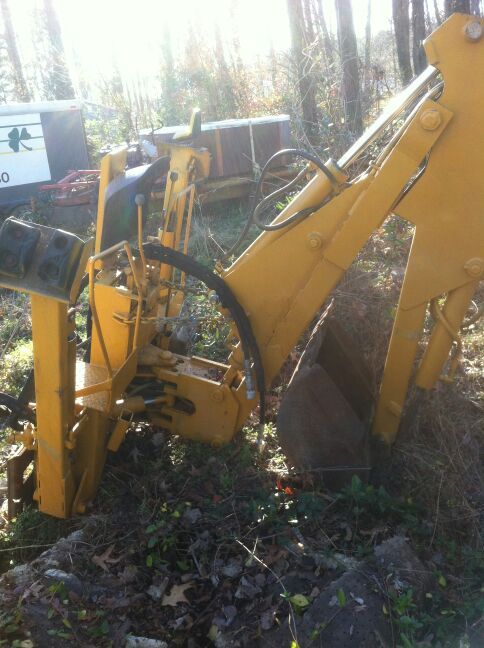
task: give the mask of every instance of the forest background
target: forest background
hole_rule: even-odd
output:
[[[135,140],[139,129],[186,122],[192,107],[200,106],[205,121],[286,113],[291,115],[294,138],[300,143],[317,149],[320,154],[339,155],[380,110],[385,99],[427,66],[422,45],[424,38],[454,11],[482,15],[482,0],[266,0],[262,4],[251,0],[207,0],[203,3],[187,0],[180,7],[166,1],[140,0],[135,9],[109,0],[99,3],[87,0],[81,6],[64,0],[0,0],[0,103],[79,98],[86,102],[87,131],[93,145]]]

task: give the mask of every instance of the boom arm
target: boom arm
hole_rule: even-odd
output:
[[[392,211],[416,225],[416,229],[399,302],[373,425],[373,432],[389,443],[395,438],[428,304],[439,314],[415,381],[420,387],[430,388],[440,376],[477,285],[484,272],[484,222],[482,214],[484,187],[482,182],[484,127],[484,89],[482,84],[470,82],[465,72],[484,69],[484,39],[471,40],[468,25],[476,19],[456,13],[424,43],[431,66],[404,96],[399,105],[406,105],[419,89],[440,71],[445,87],[437,100],[433,91],[419,103],[389,146],[367,172],[345,187],[346,175],[333,166],[329,168],[341,183],[341,190],[330,202],[306,218],[275,232],[265,232],[221,275],[249,317],[261,353],[267,387],[271,383],[291,350],[370,236]],[[242,425],[254,403],[246,399],[245,390],[233,384],[234,376],[243,369],[242,353],[239,346],[232,353],[229,369],[220,389],[228,389],[237,402],[237,416],[233,415],[233,427],[220,429],[221,411],[198,417],[193,434],[182,420],[175,427],[180,433],[217,442],[224,441]],[[275,221],[283,221],[296,212],[318,204],[333,191],[326,176],[318,173]],[[342,163],[352,162],[364,142],[358,144],[342,159]],[[442,311],[435,303],[440,297],[447,297]]]

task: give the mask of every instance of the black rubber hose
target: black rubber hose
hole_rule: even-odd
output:
[[[202,281],[209,289],[214,290],[220,300],[223,307],[228,309],[237,327],[245,359],[253,361],[260,406],[260,423],[263,427],[265,420],[265,377],[261,354],[249,319],[244,310],[229,287],[223,279],[191,257],[180,252],[159,244],[151,243],[144,243],[143,248],[146,258],[168,264]]]
[[[267,231],[273,231],[281,229],[298,220],[309,215],[324,205],[327,201],[327,199],[323,201],[319,204],[300,211],[287,218],[285,221],[271,225],[266,225],[260,221],[259,215],[266,206],[278,197],[292,188],[300,178],[302,171],[293,180],[263,199],[258,203],[265,177],[276,159],[285,156],[300,157],[314,164],[330,181],[335,186],[337,186],[337,180],[321,159],[314,155],[301,149],[282,149],[271,156],[262,169],[261,174],[258,180],[254,196],[252,200],[252,207],[243,230],[236,241],[228,251],[223,255],[222,259],[226,259],[232,255],[240,246],[246,238],[251,226],[255,223],[260,229]]]
[[[11,413],[5,417],[6,420],[6,425],[17,429],[18,425],[18,419],[25,419],[32,423],[35,423],[35,415],[31,410],[17,398],[6,393],[0,391],[0,407],[4,407]]]
[[[292,187],[295,183],[292,181],[280,189],[274,192],[259,202],[256,206],[252,213],[252,219],[259,228],[265,231],[276,231],[282,229],[296,221],[306,217],[321,207],[326,203],[326,199],[318,204],[304,209],[291,215],[283,221],[273,224],[266,224],[261,221],[259,217],[263,210],[283,193]],[[256,200],[261,190],[264,174],[275,159],[281,156],[288,155],[305,159],[313,164],[326,176],[333,186],[337,187],[337,180],[321,159],[314,155],[301,149],[285,149],[278,152],[271,157],[265,165],[260,177],[256,191]]]

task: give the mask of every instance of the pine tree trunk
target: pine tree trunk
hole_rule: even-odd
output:
[[[449,17],[452,13],[457,12],[468,14],[470,13],[470,0],[445,0],[444,7],[445,5],[445,16]]]
[[[428,0],[424,0],[425,14],[425,24],[426,34],[430,34],[433,31],[432,26],[432,21],[431,19],[429,7]]]
[[[28,102],[32,98],[25,79],[17,46],[16,38],[11,17],[8,0],[0,0],[0,8],[4,26],[6,47],[8,56],[12,70],[12,74],[14,82],[15,99],[21,102]]]
[[[415,74],[419,74],[426,68],[427,64],[425,53],[422,43],[426,36],[424,0],[412,0],[412,31],[413,35],[412,52],[413,65]]]
[[[334,59],[333,48],[330,35],[324,15],[323,11],[323,7],[322,0],[317,0],[317,6],[316,4],[319,25],[321,29],[323,46],[327,65],[330,68],[334,67]]]
[[[314,20],[311,3],[311,0],[304,0],[303,8],[305,29],[308,39],[308,45],[314,42],[316,37],[315,33],[314,24]]]
[[[302,0],[287,0],[287,4],[290,26],[292,45],[292,49],[296,70],[301,109],[303,118],[303,130],[310,142],[313,140],[316,133],[318,120],[318,113],[316,101],[314,81],[310,72],[308,62],[304,52],[307,42],[305,28],[304,13]]]
[[[350,131],[357,136],[361,134],[363,129],[360,89],[360,83],[356,35],[354,27],[351,0],[335,0],[340,55],[342,70],[342,92],[344,104],[345,121]]]
[[[470,0],[470,13],[479,17],[481,16],[481,0]]]
[[[180,108],[177,101],[177,85],[175,73],[175,66],[172,48],[171,32],[169,23],[165,23],[162,30],[162,41],[161,45],[162,61],[162,70],[161,79],[163,95],[163,102],[164,110],[163,117],[165,124],[172,125],[178,123],[181,116],[179,112]],[[211,113],[215,108],[213,104],[218,102],[212,102],[210,108]],[[210,98],[210,90],[208,92]]]
[[[442,20],[439,8],[438,7],[437,0],[433,0],[434,12],[437,24],[437,25],[441,25],[442,21]]]
[[[217,66],[218,78],[217,89],[220,94],[221,104],[220,108],[224,117],[234,118],[236,113],[237,108],[234,91],[233,82],[225,56],[221,34],[219,26],[215,24],[215,59]]]
[[[407,85],[413,76],[410,55],[410,31],[409,8],[409,0],[393,0],[393,18],[395,33],[395,38],[400,75],[403,85]]]
[[[60,26],[55,9],[51,0],[43,0],[46,30],[52,53],[51,69],[52,85],[55,99],[71,99],[75,97],[75,94],[69,71],[65,59],[65,55]]]
[[[370,71],[371,63],[371,18],[372,0],[368,0],[367,11],[367,17],[365,31],[365,44],[364,67],[364,82],[363,84],[366,95],[369,90],[371,75],[371,69]]]

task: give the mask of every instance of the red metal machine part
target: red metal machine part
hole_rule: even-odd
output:
[[[50,197],[49,202],[54,206],[73,206],[89,204],[96,199],[100,174],[100,170],[77,170],[73,171],[69,171],[67,175],[56,183],[42,185],[39,189],[39,194]]]

